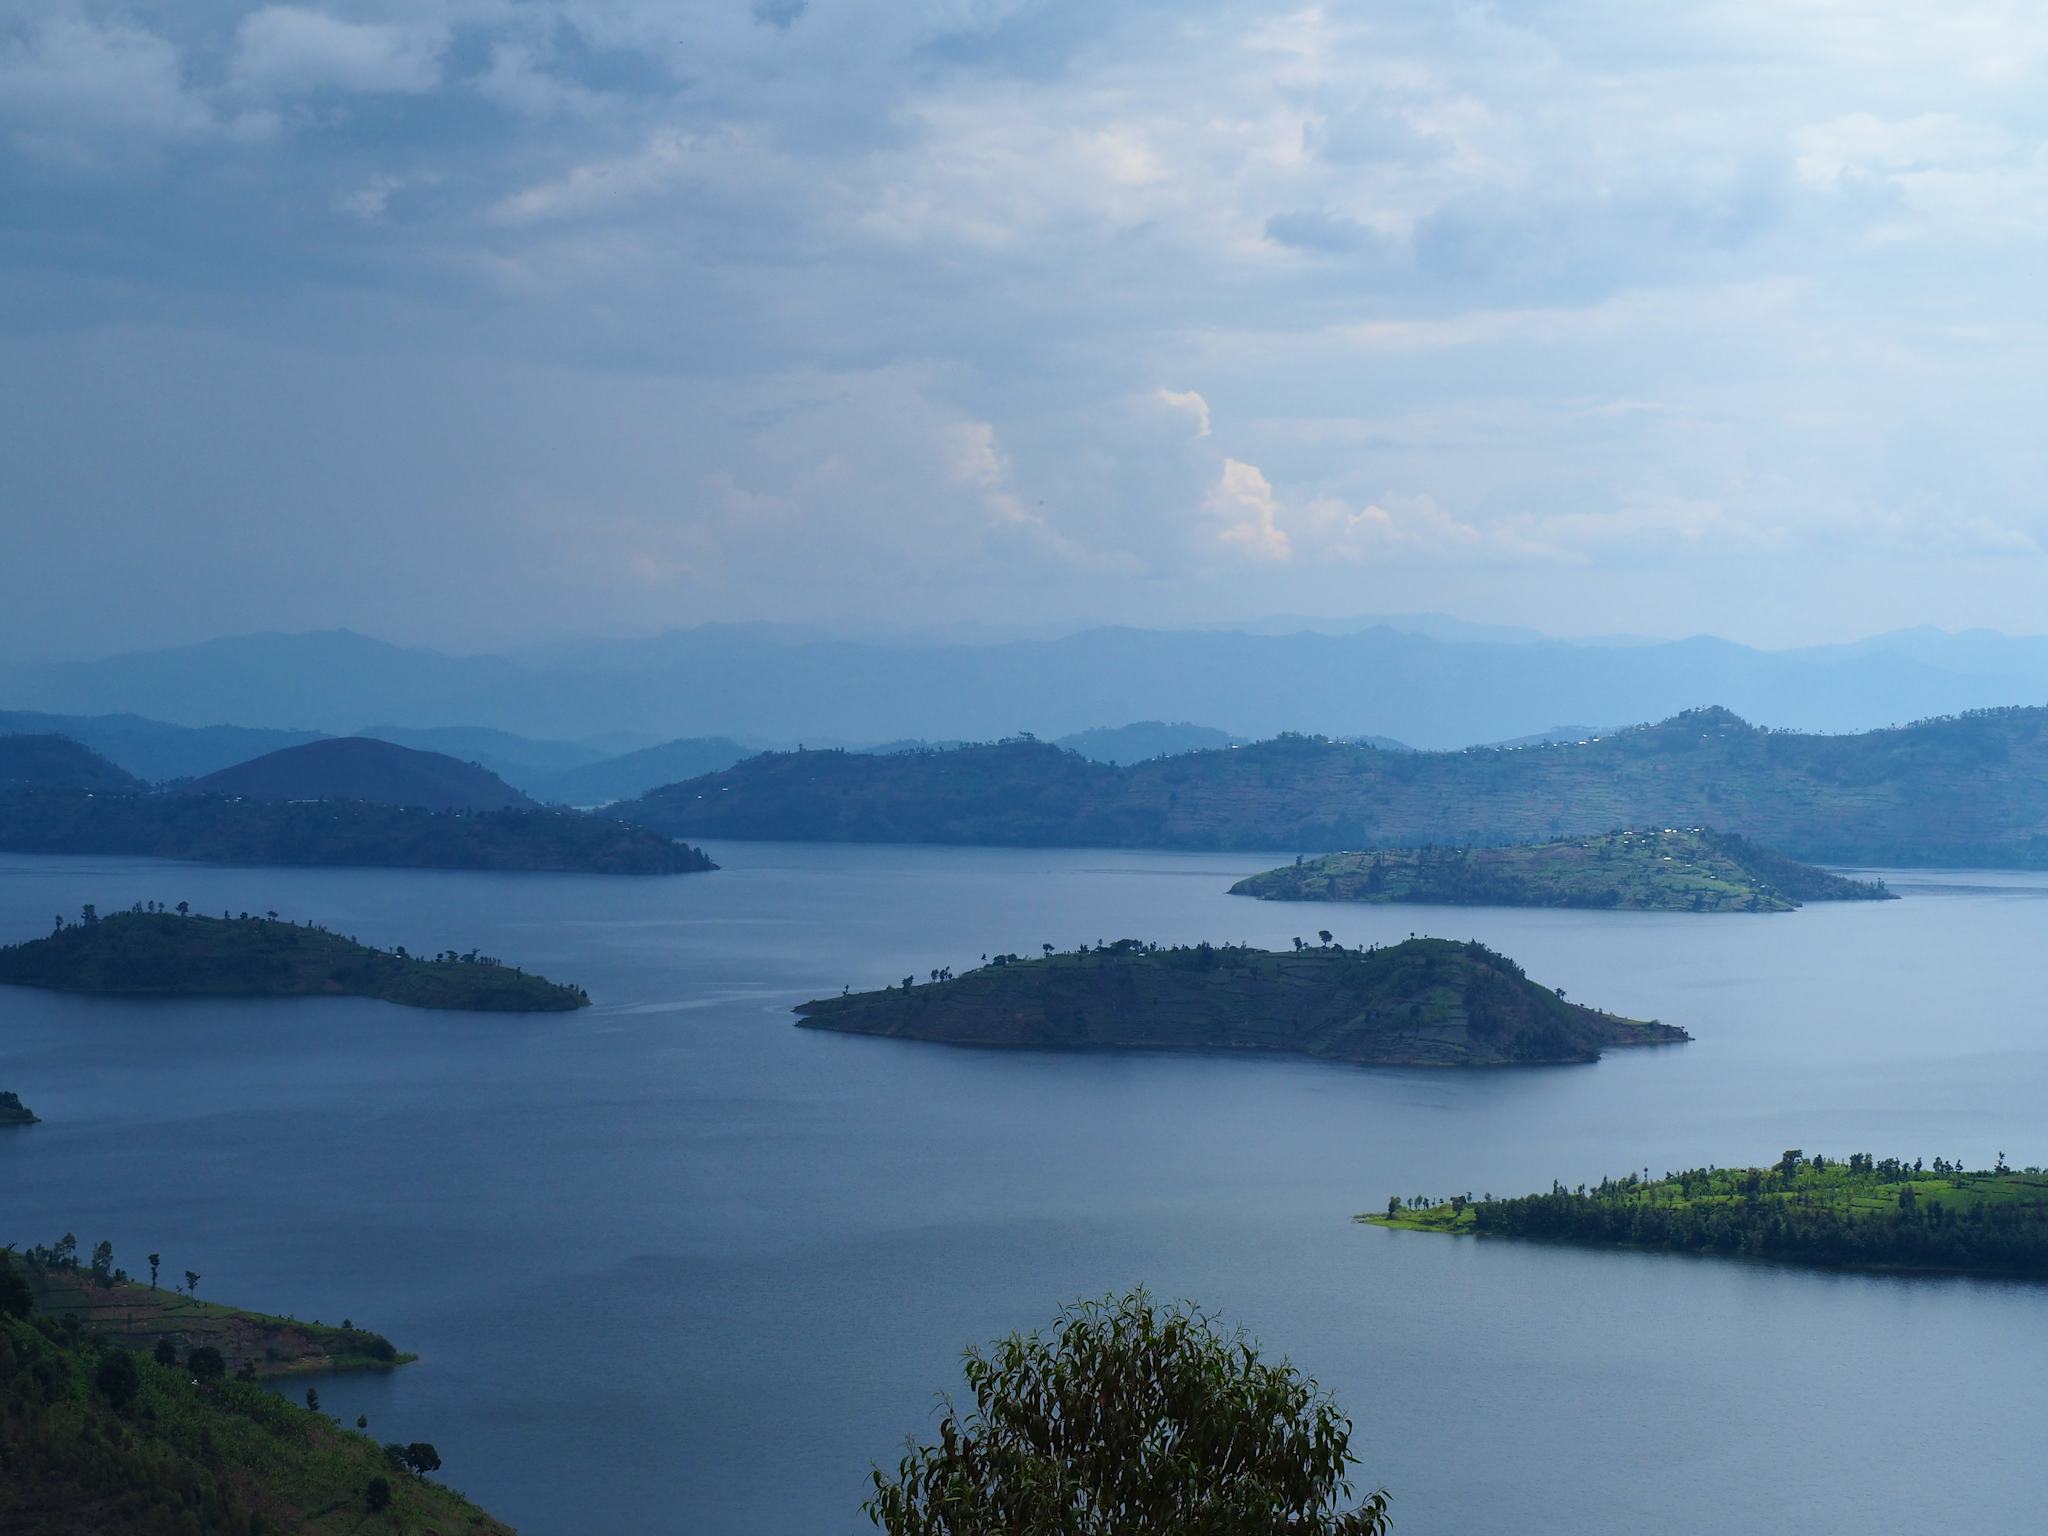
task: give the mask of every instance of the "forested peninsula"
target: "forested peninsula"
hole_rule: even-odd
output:
[[[1029,958],[1006,954],[956,977],[943,970],[886,989],[806,1002],[796,1010],[804,1027],[964,1045],[1016,1048],[1278,1052],[1358,1065],[1481,1066],[1594,1061],[1606,1047],[1680,1042],[1690,1037],[1682,1028],[1621,1018],[1566,1000],[1562,992],[1533,983],[1515,963],[1477,943],[1415,939],[1369,951],[1302,944],[1291,952],[1202,944],[1165,948],[1132,940]]]
[[[803,840],[1309,850],[1498,845],[1597,833],[1617,827],[1720,827],[1804,861],[1839,865],[2048,867],[2048,707],[1987,711],[1859,735],[1827,736],[1757,729],[1714,707],[1587,741],[1449,752],[1395,751],[1299,736],[1112,767],[1028,738],[951,750],[875,756],[838,752],[771,753],[613,807],[612,813],[677,836]]]
[[[1274,900],[1486,905],[1696,912],[1781,912],[1795,910],[1803,901],[1884,900],[1892,895],[1881,883],[1851,880],[1775,853],[1743,838],[1700,828],[1616,832],[1505,847],[1391,849],[1336,853],[1263,872],[1234,884],[1230,893]]]
[[[193,1272],[186,1295],[126,1280],[102,1243],[85,1269],[69,1237],[24,1259],[0,1252],[0,1528],[56,1536],[93,1536],[106,1531],[262,1536],[282,1531],[347,1534],[373,1530],[404,1536],[511,1536],[510,1529],[427,1476],[443,1464],[429,1441],[379,1444],[366,1417],[348,1430],[319,1411],[317,1389],[306,1392],[303,1407],[258,1383],[261,1374],[395,1364],[405,1359],[381,1336],[345,1323],[337,1329],[198,1302]]]
[[[298,925],[271,914],[211,917],[149,905],[101,917],[92,906],[45,937],[0,948],[0,983],[103,995],[163,997],[252,997],[359,996],[420,1008],[499,1012],[560,1012],[589,1005],[582,989],[552,982],[473,951],[415,955],[402,947],[382,951],[311,925]]]
[[[1376,1225],[1425,1231],[1541,1239],[1590,1246],[1653,1249],[1773,1260],[1833,1268],[1997,1274],[2048,1278],[2048,1171],[2009,1168],[2002,1152],[1991,1170],[1969,1170],[1938,1157],[1930,1164],[1856,1154],[1839,1161],[1793,1149],[1768,1168],[1696,1168],[1654,1180],[1635,1174],[1519,1198],[1390,1198],[1386,1211],[1359,1218]]]
[[[645,827],[571,811],[510,809],[464,814],[347,800],[281,802],[206,795],[112,794],[65,786],[0,791],[0,851],[54,854],[111,854],[254,866],[378,867],[664,876],[717,868],[704,854]]]

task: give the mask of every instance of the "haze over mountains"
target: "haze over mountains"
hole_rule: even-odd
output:
[[[675,737],[729,737],[744,743],[862,744],[898,738],[987,739],[1027,730],[1047,738],[1138,721],[1185,721],[1250,739],[1290,730],[1385,736],[1421,748],[1450,748],[1550,732],[1562,722],[1633,723],[1713,701],[1759,724],[1825,732],[1865,729],[1958,710],[2048,700],[2048,638],[1910,630],[1843,645],[1769,652],[1722,640],[1570,642],[1407,618],[1346,633],[1093,629],[1056,639],[990,642],[826,639],[778,626],[707,626],[639,640],[595,641],[516,655],[455,657],[396,646],[345,631],[247,636],[82,662],[16,663],[0,669],[0,701],[17,708],[74,714],[136,714],[186,725],[352,734],[375,720],[378,734],[476,759],[530,790],[515,770],[567,772],[605,756],[585,739],[609,732],[618,752]],[[585,762],[533,762],[476,749],[479,730],[554,741]]]

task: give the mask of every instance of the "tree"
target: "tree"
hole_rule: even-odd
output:
[[[189,1295],[196,1296],[196,1287],[202,1277],[199,1273],[189,1270],[184,1271],[185,1287]]]
[[[110,1241],[102,1240],[93,1249],[90,1266],[91,1272],[97,1282],[103,1287],[110,1283],[113,1261],[113,1249]]]
[[[316,1388],[308,1387],[305,1394],[306,1407],[313,1412],[319,1412],[319,1396]]]
[[[175,1346],[169,1337],[163,1337],[158,1340],[153,1353],[155,1361],[161,1366],[174,1369],[177,1363],[177,1352]]]
[[[1190,1305],[1161,1308],[1143,1290],[1064,1307],[1048,1334],[1012,1335],[986,1351],[968,1349],[964,1368],[975,1406],[963,1416],[948,1402],[938,1445],[912,1445],[892,1479],[876,1468],[865,1512],[891,1536],[1055,1536],[1104,1530],[1123,1536],[1270,1536],[1378,1536],[1387,1529],[1386,1495],[1378,1491],[1349,1511],[1350,1423],[1318,1387],[1286,1364],[1266,1365],[1240,1330],[1224,1334],[1207,1314]]]
[[[442,1462],[434,1446],[426,1442],[412,1442],[404,1448],[405,1463],[414,1474],[422,1477],[441,1468]]]
[[[152,1290],[157,1288],[158,1273],[161,1259],[160,1253],[151,1253],[146,1257],[150,1268],[150,1285]]]
[[[392,1501],[392,1490],[389,1481],[381,1476],[372,1476],[365,1489],[365,1505],[370,1512],[378,1513],[387,1509]]]
[[[26,1279],[16,1271],[12,1262],[5,1254],[0,1254],[0,1317],[26,1317],[33,1308],[33,1293]]]
[[[226,1374],[225,1361],[220,1351],[212,1346],[200,1346],[190,1351],[187,1360],[187,1368],[193,1378],[203,1384],[209,1384],[220,1381]]]
[[[359,1430],[367,1430],[368,1424],[368,1420],[366,1414],[359,1414],[356,1425]]]
[[[1318,937],[1321,947],[1328,948],[1332,942],[1333,938],[1333,933],[1329,930],[1318,930]]]
[[[176,906],[176,910],[179,916],[184,917],[188,916],[190,911],[190,903],[187,901],[180,901]]]
[[[139,1391],[140,1376],[133,1354],[125,1348],[109,1349],[102,1358],[94,1376],[94,1385],[116,1412],[123,1412],[132,1404]]]

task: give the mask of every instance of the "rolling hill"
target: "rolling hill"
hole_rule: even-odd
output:
[[[825,752],[768,754],[613,808],[612,813],[677,836],[1015,845],[1315,850],[1516,843],[1630,827],[1701,826],[1737,833],[1809,863],[2048,868],[2048,707],[1989,711],[1857,735],[1821,736],[1755,729],[1724,709],[1710,707],[1582,743],[1444,753],[1388,751],[1302,736],[1112,768],[1030,739],[892,758]]]
[[[45,734],[0,735],[0,789],[31,787],[58,787],[124,793],[140,788],[137,779],[94,751],[65,736]]]
[[[535,802],[485,768],[442,755],[365,737],[324,738],[289,747],[191,781],[183,792],[271,801],[347,800],[441,811],[479,811],[532,808]]]

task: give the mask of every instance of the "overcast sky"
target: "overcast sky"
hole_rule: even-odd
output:
[[[341,0],[270,6],[0,0],[0,650],[97,651],[255,629],[341,626],[459,649],[740,618],[928,623],[1184,622],[1433,609],[1562,632],[1720,633],[1765,644],[1848,637],[1911,622],[2047,630],[2048,33],[2038,5],[1781,0],[1279,5],[1042,0]]]

